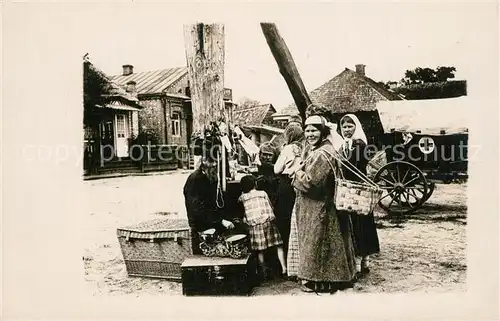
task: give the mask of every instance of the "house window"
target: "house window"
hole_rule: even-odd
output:
[[[171,120],[172,124],[172,135],[175,136],[181,136],[181,132],[180,123],[181,116],[180,112],[174,112],[173,111]]]
[[[120,114],[118,114],[116,118],[117,122],[117,137],[120,138],[125,138],[126,135],[125,134],[126,129],[125,128],[125,116]]]
[[[89,140],[94,139],[94,135],[93,128],[89,126],[84,126],[84,138],[85,140]]]

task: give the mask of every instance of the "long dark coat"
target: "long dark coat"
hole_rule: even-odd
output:
[[[188,177],[183,190],[188,220],[191,230],[193,253],[196,254],[200,254],[198,233],[211,228],[215,228],[220,231],[223,230],[222,220],[223,218],[223,211],[216,206],[217,185],[210,182],[208,177],[203,173],[201,169],[197,169],[192,173]]]
[[[322,282],[352,282],[356,272],[352,234],[349,215],[339,215],[336,210],[334,202],[334,182],[335,172],[338,168],[334,160],[330,155],[335,151],[332,145],[328,140],[324,140],[316,147],[307,151],[307,156],[302,169],[297,171],[292,184],[297,191],[296,206],[299,246],[299,278],[311,281]],[[331,154],[321,153],[323,149]]]
[[[256,189],[265,191],[270,199],[273,209],[277,208],[276,207],[277,201],[278,185],[279,183],[278,176],[274,173],[272,164],[264,164],[258,168],[258,173],[256,173],[257,178],[256,183]]]
[[[360,215],[350,213],[353,226],[355,242],[356,256],[364,256],[380,252],[379,240],[375,222],[373,215]],[[366,175],[366,167],[368,163],[368,160],[365,154],[366,144],[360,139],[352,141],[352,149],[347,150],[341,147],[340,151],[349,162],[355,166],[361,172]],[[359,177],[346,167],[342,166],[342,172],[345,179],[353,181],[362,181]]]

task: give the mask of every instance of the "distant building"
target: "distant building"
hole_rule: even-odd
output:
[[[141,104],[144,108],[139,115],[139,134],[143,140],[150,141],[154,144],[185,146],[189,145],[192,132],[192,111],[187,67],[180,67],[135,73],[132,65],[124,65],[122,74],[110,77],[112,80],[121,85],[127,87],[129,91],[136,94]],[[232,108],[232,90],[225,88],[224,97],[225,102],[228,109]]]
[[[457,81],[436,82],[426,83],[395,87],[393,90],[397,93],[403,95],[406,100],[420,100],[435,99],[454,98],[468,95],[467,94],[467,84],[465,80],[461,80]]]
[[[383,101],[404,100],[402,96],[378,83],[372,79],[366,76],[366,66],[362,64],[357,64],[354,71],[347,68],[339,74],[319,87],[310,92],[309,95],[313,103],[318,103],[331,108],[334,120],[338,121],[342,116],[348,113],[354,113],[360,119],[369,140],[373,139],[383,130],[377,113],[375,109],[378,102]],[[273,119],[277,122],[286,123],[291,115],[300,113],[294,103],[273,115]]]
[[[138,115],[143,109],[136,96],[128,92],[121,86],[112,80],[87,60],[83,62],[84,72],[84,119],[83,123],[84,131],[84,174],[95,174],[106,169],[110,165],[128,170],[135,165],[128,160],[130,151],[130,142],[138,132]]]
[[[284,129],[278,128],[274,125],[273,115],[277,112],[272,104],[261,104],[263,105],[249,106],[251,107],[240,108],[233,110],[233,122],[235,125],[239,125],[246,134],[250,134],[252,141],[258,145],[271,140],[273,136],[282,133]]]

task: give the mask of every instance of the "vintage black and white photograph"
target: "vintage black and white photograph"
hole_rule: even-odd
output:
[[[178,19],[161,22],[141,20],[141,24],[96,34],[87,52],[82,53],[84,101],[84,179],[90,210],[85,220],[84,278],[93,293],[136,296],[142,293],[193,296],[331,295],[341,292],[356,293],[433,292],[466,291],[466,247],[468,159],[474,156],[474,148],[468,145],[468,119],[472,109],[467,93],[467,66],[460,55],[464,36],[458,11],[451,13],[448,7],[435,5],[435,12],[414,13],[393,7],[375,17],[361,3],[355,13],[342,6],[325,6],[323,10],[331,10],[332,19],[326,22],[307,15],[297,24],[296,17],[245,25],[199,21],[186,23]]]
[[[459,318],[461,311],[482,318],[490,317],[499,297],[489,293],[497,286],[498,248],[496,193],[497,148],[498,88],[498,32],[493,3],[438,2],[196,3],[142,3],[135,2],[34,6],[10,3],[4,68],[17,77],[4,81],[7,111],[3,127],[17,133],[8,136],[12,159],[2,165],[4,177],[16,183],[3,191],[2,198],[13,217],[2,221],[2,258],[2,281],[12,292],[1,295],[9,317],[32,309],[28,317],[43,319],[54,309],[60,319],[136,318],[213,319],[220,311],[227,319],[250,318],[257,314],[269,319],[391,318]]]

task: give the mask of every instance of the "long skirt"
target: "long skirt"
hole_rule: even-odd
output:
[[[380,249],[378,234],[373,214],[369,215],[350,214],[351,219],[353,227],[354,236],[355,244],[355,250],[356,256],[365,256],[381,252]]]
[[[279,182],[277,194],[277,200],[275,212],[277,225],[283,240],[283,244],[285,252],[287,254],[289,238],[291,227],[291,221],[292,211],[294,207],[296,196],[295,191],[291,183],[291,179],[286,175],[279,175]]]
[[[297,229],[297,219],[296,221],[295,207],[292,213],[291,220],[290,233],[288,250],[287,257],[287,268],[288,276],[297,277],[299,270],[299,243]]]

